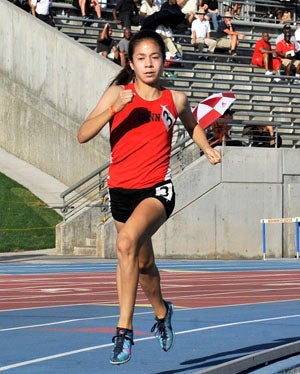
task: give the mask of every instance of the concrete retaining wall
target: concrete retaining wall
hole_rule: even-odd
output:
[[[105,162],[109,156],[109,146],[105,133],[91,141],[88,145],[80,145],[76,138],[78,129],[82,121],[93,108],[109,82],[115,75],[119,67],[71,39],[5,0],[0,0],[1,12],[0,35],[0,98],[1,102],[0,113],[0,146],[9,152],[39,168],[69,186],[85,176]]]
[[[262,232],[260,220],[264,218],[294,217],[300,214],[300,166],[294,161],[300,159],[300,149],[280,149],[246,148],[229,147],[224,149],[222,165],[213,166],[203,157],[195,162],[174,178],[174,182],[176,193],[176,204],[174,212],[168,220],[153,237],[155,252],[157,257],[218,259],[234,259],[238,258],[253,259],[262,258]],[[267,228],[267,258],[295,257],[295,224],[269,224]],[[105,258],[115,258],[115,245],[116,233],[112,219],[98,226],[97,233],[97,256]],[[72,223],[63,223],[64,228]],[[71,235],[70,240],[75,236]]]
[[[78,145],[76,135],[81,122],[95,105],[110,79],[115,75],[119,68],[115,65],[14,6],[6,0],[0,0],[1,9],[0,38],[0,132],[0,146],[9,152],[41,169],[69,186],[95,169],[107,160],[109,153],[109,146],[105,132],[86,145]],[[207,160],[202,158],[195,162],[173,180],[178,195],[174,214],[154,237],[155,252],[159,257],[236,258],[257,258],[261,256],[261,218],[299,216],[300,208],[300,177],[299,150],[278,149],[226,148],[222,164],[215,167],[210,166]],[[87,211],[85,215],[67,224],[61,224],[57,231],[57,245],[60,253],[73,253],[75,245],[84,245],[85,238],[97,236],[97,252],[100,257],[115,257],[115,231],[112,221],[97,225],[101,218],[96,211]],[[294,227],[290,225],[268,226],[268,257],[294,257]]]

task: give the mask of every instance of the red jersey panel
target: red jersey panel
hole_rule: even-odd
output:
[[[283,39],[276,44],[276,52],[280,52],[285,55],[288,52],[293,51],[295,56],[296,52],[296,49],[294,43],[290,42],[289,43]],[[281,62],[282,59],[279,55],[278,58]]]
[[[147,101],[141,98],[137,93],[133,84],[128,84],[124,89],[132,89],[135,95],[131,103],[129,103],[119,112],[114,116],[110,126],[111,161],[108,178],[108,186],[112,188],[115,187],[131,189],[147,188],[163,181],[171,178],[170,163],[170,155],[173,130],[178,114],[173,100],[171,91],[163,88],[161,97],[153,101]]]

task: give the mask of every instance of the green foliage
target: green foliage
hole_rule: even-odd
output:
[[[27,189],[4,175],[0,172],[0,252],[6,252],[10,251],[42,249],[55,247],[55,226],[63,219],[54,210],[46,208],[48,206]]]

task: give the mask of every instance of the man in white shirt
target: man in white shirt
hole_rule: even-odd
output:
[[[145,18],[159,11],[159,7],[158,6],[153,4],[153,0],[145,0],[142,4],[140,8],[140,15],[144,18]]]
[[[216,47],[217,42],[214,40],[210,38],[210,34],[211,30],[209,21],[208,21],[204,18],[205,14],[205,10],[201,9],[200,10],[196,12],[196,19],[192,22],[191,29],[191,43],[194,45],[195,49],[199,50],[199,46],[200,46],[200,50],[202,50],[205,44],[208,48],[208,52],[213,53]]]
[[[31,0],[31,14],[36,17],[43,21],[52,26],[54,26],[54,23],[52,18],[50,15],[50,9],[52,5],[52,1],[50,0]]]

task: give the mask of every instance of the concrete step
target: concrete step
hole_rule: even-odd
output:
[[[96,247],[96,238],[86,238],[86,246],[89,246]]]
[[[87,256],[96,256],[96,247],[92,246],[77,246],[75,247],[74,248],[74,255]]]

